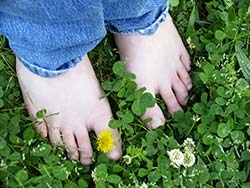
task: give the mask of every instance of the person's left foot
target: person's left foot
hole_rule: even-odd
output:
[[[188,98],[188,92],[192,86],[191,80],[188,73],[191,64],[189,55],[171,19],[170,15],[168,15],[166,20],[162,23],[160,25],[157,31],[152,35],[120,35],[122,34],[115,35],[116,43],[119,50],[121,59],[127,63],[127,70],[136,74],[136,81],[139,87],[146,87],[148,92],[154,95],[160,93],[168,108],[169,113],[172,115],[177,111],[182,110],[182,106],[186,105]],[[165,119],[160,107],[156,104],[153,108],[149,108],[141,119],[152,118],[152,122],[148,125],[152,128],[155,128],[165,123]]]

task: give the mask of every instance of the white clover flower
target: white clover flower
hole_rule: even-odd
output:
[[[183,146],[186,152],[187,151],[191,151],[192,152],[193,151],[195,147],[195,143],[192,138],[186,138],[188,139],[184,140]]]
[[[197,115],[194,115],[192,119],[196,122],[198,122],[200,119],[201,118]]]
[[[96,173],[96,169],[95,169],[91,172],[91,176],[94,182],[96,183],[97,182],[99,178],[98,178]]]
[[[174,149],[172,150],[167,152],[171,161],[171,163],[175,168],[179,168],[183,163],[184,157],[183,153],[179,150],[181,149]]]
[[[186,168],[189,167],[193,166],[195,162],[195,157],[193,153],[189,151],[186,151],[184,154],[183,166]]]
[[[138,188],[148,188],[148,186],[144,181],[143,184]]]
[[[190,37],[188,37],[187,40],[186,40],[190,48],[193,49],[195,48],[195,46]]]
[[[132,158],[128,155],[124,155],[126,156],[123,156],[124,161],[127,165],[131,164]]]

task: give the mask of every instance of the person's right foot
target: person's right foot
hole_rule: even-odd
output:
[[[37,111],[45,108],[49,114],[59,113],[57,114],[46,118],[41,125],[34,125],[36,130],[44,137],[48,136],[53,145],[65,145],[68,157],[75,160],[79,159],[83,165],[90,165],[93,152],[88,132],[94,130],[97,136],[104,130],[110,130],[113,134],[115,145],[111,152],[108,153],[109,158],[115,160],[119,159],[122,153],[121,149],[121,145],[118,140],[118,132],[108,127],[109,120],[113,117],[111,111],[107,98],[101,99],[100,98],[103,94],[88,57],[85,57],[75,68],[64,74],[51,78],[43,78],[34,74],[27,69],[17,60],[16,67],[19,81],[23,95],[24,100],[30,115],[34,117]]]

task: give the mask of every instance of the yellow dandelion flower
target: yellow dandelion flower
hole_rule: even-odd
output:
[[[114,146],[114,140],[112,134],[112,132],[108,130],[104,130],[104,132],[103,130],[99,136],[98,135],[97,142],[97,149],[98,151],[102,151],[103,153],[107,153],[111,151]]]

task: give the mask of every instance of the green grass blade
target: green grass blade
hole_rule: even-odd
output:
[[[249,58],[248,58],[240,47],[236,45],[235,48],[236,52],[236,56],[240,66],[241,71],[243,74],[243,75],[248,82],[250,82],[250,62]]]

